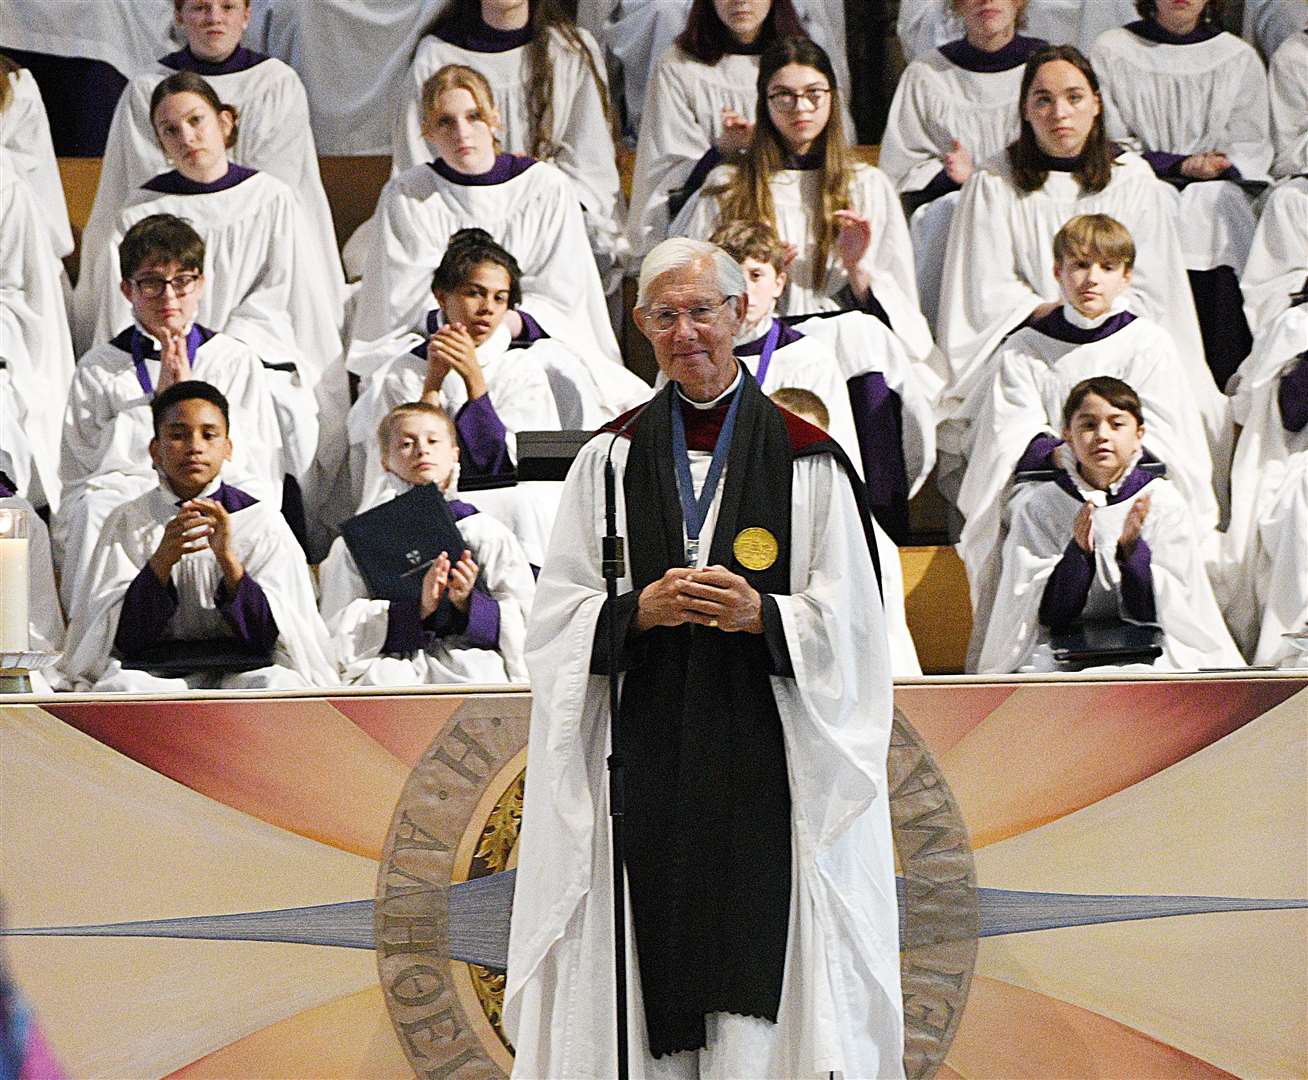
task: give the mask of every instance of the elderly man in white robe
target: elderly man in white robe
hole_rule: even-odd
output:
[[[886,764],[891,717],[889,658],[869,524],[843,454],[823,433],[771,405],[731,352],[746,306],[746,285],[736,263],[711,244],[675,238],[656,247],[642,266],[636,315],[669,382],[639,414],[622,417],[583,449],[570,474],[528,631],[527,661],[535,699],[504,1016],[516,1053],[514,1076],[605,1077],[616,1073],[609,840],[604,762],[610,742],[605,680],[609,626],[623,645],[620,754],[625,758],[628,997],[632,1076],[902,1077],[902,1015]],[[630,539],[630,563],[615,608],[607,604],[601,569],[603,459],[611,453],[618,476],[618,530]]]

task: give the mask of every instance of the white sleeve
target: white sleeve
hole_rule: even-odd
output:
[[[1229,111],[1229,124],[1226,134],[1228,145],[1216,148],[1225,151],[1245,179],[1258,179],[1267,177],[1273,163],[1274,151],[1271,128],[1268,78],[1262,62],[1252,48],[1241,50],[1239,61],[1242,67],[1238,91],[1239,106]]]
[[[885,128],[878,163],[900,193],[918,191],[926,187],[943,168],[942,154],[941,135],[932,129],[928,104],[934,78],[933,71],[923,63],[913,63],[906,69],[895,90]]]

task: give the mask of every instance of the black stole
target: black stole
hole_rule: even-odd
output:
[[[769,656],[763,636],[685,625],[654,629],[641,636],[640,661],[627,670],[622,692],[620,738],[626,761],[627,868],[650,1047],[653,1056],[706,1046],[704,1014],[721,1011],[776,1020],[780,1003],[791,897],[790,793],[781,723],[769,679]],[[751,378],[744,378],[709,560],[745,577],[760,593],[789,594],[792,451],[785,421]],[[671,447],[671,409],[681,407],[672,384],[650,402],[633,434],[624,479],[631,571],[636,592],[685,560],[681,513]],[[779,556],[770,568],[753,572],[735,560],[732,542],[742,528],[766,528],[778,542]]]

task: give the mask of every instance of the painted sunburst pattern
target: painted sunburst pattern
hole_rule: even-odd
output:
[[[411,1077],[427,1063],[456,1062],[453,1026],[442,1028],[421,1009],[447,991],[464,1016],[464,1075],[497,1075],[512,1060],[493,1023],[516,854],[513,820],[529,702],[525,694],[360,696],[67,701],[0,708],[0,860],[7,960],[70,1076]],[[1308,683],[1299,678],[969,683],[899,686],[899,725],[892,764],[912,1075],[971,1078],[1301,1076],[1308,1072]],[[954,849],[966,873],[931,881],[923,869]],[[967,918],[950,924],[937,901],[952,888]],[[960,819],[952,845],[935,806]],[[923,810],[925,791],[949,793]]]

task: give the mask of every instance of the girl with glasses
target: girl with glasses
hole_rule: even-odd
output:
[[[749,145],[736,163],[719,166],[673,224],[672,234],[706,239],[720,226],[736,221],[761,221],[772,225],[794,256],[788,268],[789,282],[778,309],[786,317],[847,308],[879,313],[917,359],[930,352],[930,335],[920,311],[909,234],[892,184],[879,169],[853,160],[842,126],[831,118],[839,116],[840,95],[831,63],[825,51],[805,37],[788,37],[769,47],[760,59],[755,127]]]

